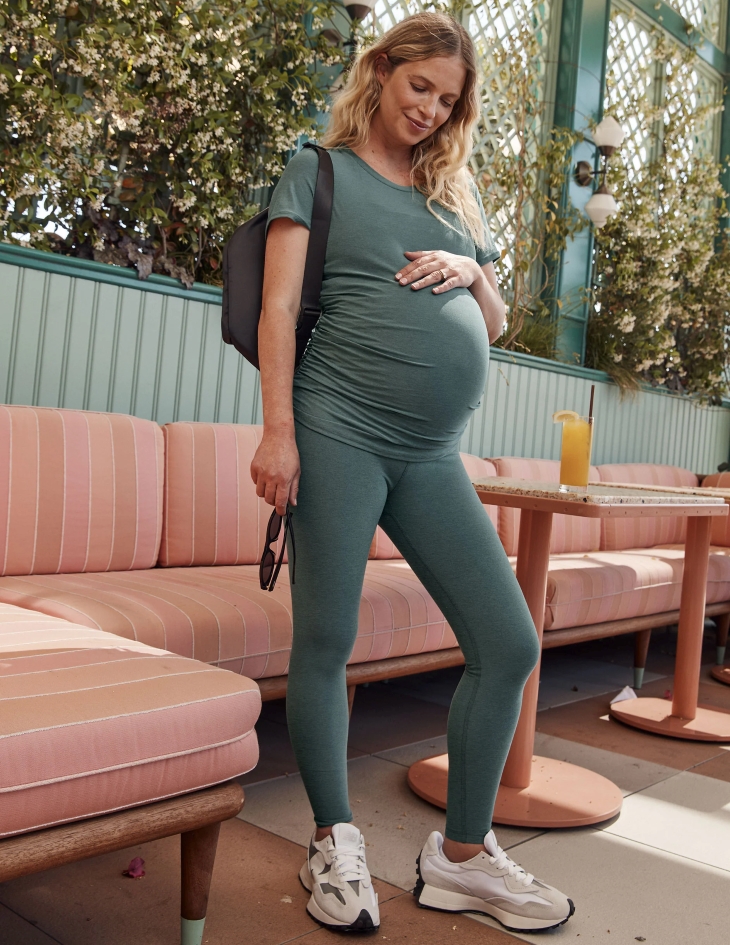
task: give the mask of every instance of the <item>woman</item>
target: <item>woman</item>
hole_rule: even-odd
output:
[[[318,161],[316,151],[302,151],[289,162],[270,203],[259,348],[265,432],[250,469],[259,494],[282,514],[291,507],[297,554],[296,581],[292,588],[294,632],[286,702],[289,732],[317,825],[299,878],[311,893],[307,911],[322,924],[340,931],[372,931],[379,926],[378,906],[365,860],[365,845],[348,803],[346,759],[348,720],[345,667],[353,647],[368,550],[377,524],[383,527],[444,613],[465,655],[465,671],[453,699],[448,722],[449,778],[445,839],[434,831],[420,854],[419,905],[445,910],[484,912],[517,930],[545,929],[564,923],[574,910],[570,899],[521,870],[498,846],[490,825],[496,792],[519,713],[523,687],[539,656],[534,626],[503,549],[457,454],[460,437],[485,388],[490,343],[502,332],[504,313],[492,263],[499,256],[489,237],[484,212],[466,165],[479,108],[474,47],[466,31],[447,15],[423,12],[397,25],[360,55],[335,103],[323,145],[330,148],[334,169],[334,200],[322,291],[323,314],[296,374],[294,326],[298,313]]]

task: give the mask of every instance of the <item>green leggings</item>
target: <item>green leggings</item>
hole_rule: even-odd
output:
[[[465,670],[453,698],[448,719],[449,780],[446,836],[457,842],[480,843],[489,829],[498,785],[519,714],[524,685],[539,656],[539,645],[529,611],[498,537],[471,484],[457,452],[434,461],[406,462],[380,457],[297,425],[296,436],[301,462],[300,492],[293,516],[296,557],[295,583],[292,587],[294,632],[287,693],[287,717],[292,744],[318,827],[351,820],[347,781],[348,712],[345,667],[356,640],[361,593],[369,549],[377,523],[381,525],[445,615],[465,656]]]

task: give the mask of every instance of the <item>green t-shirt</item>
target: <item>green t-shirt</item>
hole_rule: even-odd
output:
[[[294,420],[322,434],[382,456],[407,461],[436,459],[455,451],[472,412],[478,405],[486,382],[490,347],[482,312],[468,289],[460,288],[434,295],[429,287],[416,291],[395,281],[395,273],[408,264],[404,251],[442,250],[476,259],[481,266],[499,256],[492,243],[480,250],[462,231],[457,218],[442,208],[435,209],[456,228],[448,227],[427,210],[425,197],[415,189],[389,182],[348,149],[330,151],[334,168],[334,200],[324,269],[321,315],[308,349],[294,376]],[[284,216],[309,227],[318,165],[317,153],[307,148],[291,158],[275,190],[269,210],[269,221]]]

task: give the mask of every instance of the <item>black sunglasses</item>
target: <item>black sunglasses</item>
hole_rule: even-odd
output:
[[[291,513],[288,507],[283,517],[274,510],[270,517],[267,528],[265,544],[261,559],[259,572],[261,589],[273,591],[282,565],[286,544],[286,536],[288,530],[291,547],[291,583],[294,584],[295,560],[295,548],[293,528]],[[279,555],[278,561],[271,547],[278,539],[281,529],[282,519],[284,523],[284,538]]]

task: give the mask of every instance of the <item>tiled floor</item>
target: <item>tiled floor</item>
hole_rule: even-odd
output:
[[[547,936],[515,936],[498,929],[490,920],[419,910],[409,892],[415,880],[414,860],[429,830],[443,828],[443,813],[412,795],[405,782],[406,768],[415,760],[445,750],[445,717],[459,670],[359,688],[350,733],[350,787],[356,822],[365,833],[371,870],[377,879],[383,924],[375,940],[412,945],[507,945],[524,941],[667,945],[721,945],[730,925],[730,746],[675,741],[637,732],[608,718],[610,696],[631,681],[631,640],[618,638],[544,653],[536,751],[541,754],[583,765],[614,780],[625,796],[623,811],[612,823],[564,832],[497,827],[498,840],[528,869],[565,890],[576,900],[577,912],[567,925]],[[306,894],[296,879],[311,828],[309,809],[288,740],[283,702],[266,705],[259,727],[262,752],[260,765],[246,777],[246,804],[240,817],[223,825],[204,941],[210,945],[280,945],[294,941],[316,945],[334,940],[305,913]],[[174,945],[178,940],[178,842],[172,838],[0,885],[0,945]],[[644,693],[662,696],[671,688],[674,636],[655,633]],[[730,688],[712,681],[704,669],[701,699],[730,710]],[[137,854],[146,860],[146,877],[135,882],[121,876],[125,865]],[[712,638],[708,636],[706,656],[712,659]]]

